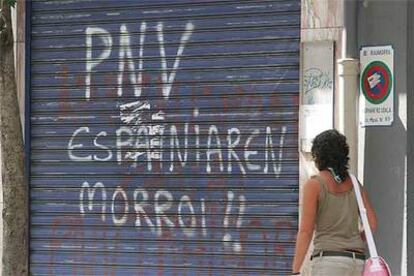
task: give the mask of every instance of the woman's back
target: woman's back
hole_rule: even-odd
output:
[[[321,187],[318,205],[317,215],[315,225],[315,234],[314,243],[315,253],[324,250],[343,250],[348,249],[359,250],[363,251],[364,244],[360,235],[358,224],[359,219],[358,212],[358,207],[355,194],[352,185],[350,187],[348,182],[348,177],[343,183],[339,184],[332,183],[331,178],[322,174],[314,178],[319,182]]]

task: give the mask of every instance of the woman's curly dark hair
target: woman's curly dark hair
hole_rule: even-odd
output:
[[[343,182],[348,175],[349,147],[346,141],[346,137],[333,128],[332,130],[328,130],[321,133],[314,138],[312,147],[311,152],[316,164],[317,168],[321,170],[332,168],[336,174],[340,177]]]

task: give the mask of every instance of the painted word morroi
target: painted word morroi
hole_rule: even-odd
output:
[[[297,225],[298,175],[297,124],[298,117],[299,39],[300,1],[291,1],[242,4],[237,1],[156,1],[120,1],[116,8],[110,1],[32,1],[31,104],[31,239],[32,253],[30,266],[33,274],[143,275],[219,274],[223,272],[257,274],[286,273],[290,268]]]

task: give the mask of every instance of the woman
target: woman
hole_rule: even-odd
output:
[[[352,183],[348,173],[349,147],[346,141],[346,137],[335,130],[329,130],[321,133],[314,139],[311,151],[316,166],[319,170],[319,174],[311,178],[304,184],[303,191],[302,210],[300,224],[296,244],[295,255],[292,268],[292,275],[299,275],[301,267],[308,250],[314,231],[315,235],[313,241],[314,247],[311,259],[312,276],[325,276],[362,275],[364,260],[364,235],[359,230],[359,214],[357,202]],[[361,192],[371,228],[375,232],[377,223],[375,214],[368,199],[366,191],[361,187]]]

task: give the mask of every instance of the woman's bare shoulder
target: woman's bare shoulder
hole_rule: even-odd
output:
[[[321,191],[321,187],[320,182],[317,177],[318,176],[315,176],[310,178],[304,183],[303,190],[304,188],[304,192],[313,193],[317,193],[317,194]]]

